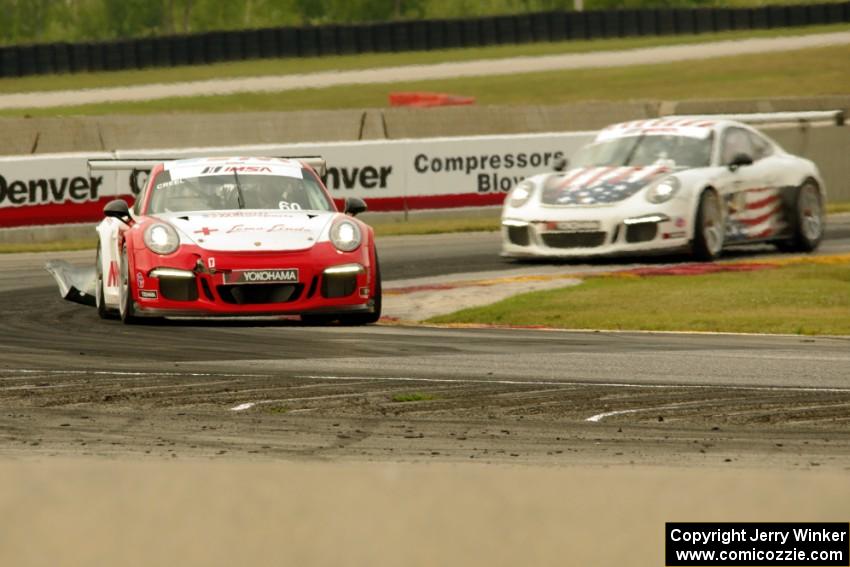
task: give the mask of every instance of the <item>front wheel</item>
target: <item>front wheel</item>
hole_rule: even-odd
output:
[[[373,311],[369,313],[360,313],[336,315],[332,314],[305,314],[301,316],[302,322],[308,325],[325,325],[337,320],[343,325],[356,326],[376,323],[380,319],[382,311],[382,284],[380,268],[376,254],[375,275],[375,293],[373,299]]]
[[[723,219],[723,213],[719,196],[714,190],[708,189],[701,194],[696,216],[694,238],[692,242],[692,254],[699,261],[712,261],[720,255],[723,247],[725,233]]]
[[[120,289],[119,316],[123,323],[128,324],[133,324],[139,321],[135,313],[135,307],[132,295],[132,284],[129,267],[128,256],[126,245],[122,247],[120,266]]]
[[[312,314],[309,313],[301,315],[301,322],[306,325],[327,325],[338,319],[340,317],[335,315],[322,313],[318,314]]]
[[[375,259],[375,289],[373,311],[369,313],[362,313],[340,316],[340,322],[344,325],[363,325],[376,323],[380,319],[382,311],[382,284],[380,267],[376,252]]]
[[[775,244],[781,251],[798,252],[813,252],[819,245],[824,235],[824,210],[819,187],[813,179],[807,179],[802,185],[795,190],[795,197],[792,201],[793,207],[788,214],[788,218],[791,229],[791,237],[787,240],[780,241]]]

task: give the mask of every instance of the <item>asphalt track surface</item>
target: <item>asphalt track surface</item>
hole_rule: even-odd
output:
[[[754,466],[850,468],[850,338],[438,328],[385,325],[359,328],[302,326],[296,321],[201,322],[181,321],[135,327],[98,319],[93,309],[62,301],[42,265],[49,253],[0,257],[0,455],[177,456],[248,459],[478,460],[544,463],[740,464]],[[478,234],[389,238],[379,243],[386,280],[518,267],[497,257],[498,235]],[[850,251],[850,235],[842,223],[832,227],[822,249],[833,253]],[[597,261],[599,265],[661,261],[653,258]],[[766,248],[736,253],[755,260],[774,252]],[[89,251],[60,254],[74,262],[88,263]],[[566,271],[585,269],[585,264],[557,264]]]
[[[474,77],[578,69],[616,67],[655,64],[821,47],[850,43],[850,31],[801,36],[749,39],[598,52],[514,58],[393,67],[350,71],[342,70],[304,74],[253,77],[92,89],[4,94],[0,96],[0,109],[41,108],[114,102],[142,101],[174,97],[225,95],[252,92],[277,92],[313,88],[325,88],[338,86],[446,79],[460,77]]]

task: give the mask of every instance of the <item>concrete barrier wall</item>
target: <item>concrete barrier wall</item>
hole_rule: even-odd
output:
[[[767,134],[774,138],[785,149],[790,152],[807,158],[818,164],[827,188],[828,198],[830,202],[850,202],[850,127],[826,127],[809,129],[797,127],[786,128],[764,130]]]
[[[818,110],[843,110],[850,116],[850,95],[837,96],[751,99],[670,101],[586,102],[546,106],[479,106],[443,107],[424,109],[402,108],[253,113],[179,114],[36,118],[0,118],[0,126],[5,135],[0,138],[0,155],[89,151],[112,151],[118,149],[149,149],[167,147],[186,147],[391,139],[533,133],[594,130],[615,122],[679,114],[743,113]]]
[[[0,125],[6,135],[0,138],[0,155],[33,157],[62,152],[79,152],[90,154],[106,151],[253,145],[260,144],[285,145],[308,140],[323,148],[329,142],[393,140],[456,136],[486,136],[551,132],[575,132],[596,130],[612,122],[669,115],[825,110],[840,109],[850,114],[850,96],[683,102],[642,101],[624,103],[596,102],[552,106],[460,107],[425,109],[382,109],[231,114],[34,118],[0,118]],[[790,152],[812,159],[821,168],[831,202],[850,202],[850,128],[837,126],[809,127],[801,125],[765,128],[767,132]],[[2,164],[8,160],[0,159],[0,174],[12,180],[16,173]],[[478,141],[468,140],[469,149],[476,150]],[[24,231],[12,240],[29,240]],[[344,162],[342,154],[327,157]],[[378,143],[376,156],[385,152]],[[12,235],[6,229],[3,240]],[[40,170],[30,176],[44,175]]]
[[[189,147],[396,139],[582,131],[599,129],[610,123],[669,115],[768,112],[816,110],[843,110],[850,116],[850,95],[839,96],[720,100],[593,102],[546,106],[474,106],[415,109],[406,108],[259,113],[37,118],[0,118],[0,127],[5,134],[0,140],[0,155],[10,155]],[[809,131],[787,128],[768,132],[790,151],[804,155],[816,162],[823,171],[833,201],[850,201],[850,177],[848,173],[850,150],[850,128],[817,128]]]
[[[296,143],[308,140],[318,142],[356,140],[363,139],[364,122],[369,112],[360,110],[266,113],[198,114],[88,117],[0,118],[0,128],[5,133],[0,142],[0,155],[39,154],[49,153],[185,147],[242,145],[269,143]],[[371,138],[383,138],[382,129],[374,129]],[[380,118],[376,113],[372,120]]]

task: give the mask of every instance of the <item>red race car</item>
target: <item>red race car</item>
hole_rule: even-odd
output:
[[[104,209],[105,218],[97,227],[99,238],[96,267],[95,303],[101,318],[118,317],[127,324],[144,317],[186,317],[299,315],[304,322],[317,323],[336,321],[353,325],[375,323],[381,315],[381,279],[372,228],[353,217],[367,208],[363,200],[348,198],[341,213],[315,170],[324,168],[324,160],[250,157],[223,158],[211,157],[142,164],[138,161],[90,160],[91,170],[150,169],[147,183],[132,210],[120,199],[108,203]]]

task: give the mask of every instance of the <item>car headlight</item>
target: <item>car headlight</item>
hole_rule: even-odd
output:
[[[180,242],[179,236],[174,228],[168,224],[160,223],[155,223],[147,227],[144,233],[144,240],[145,244],[152,252],[162,255],[167,255],[174,252],[178,249]]]
[[[510,206],[516,208],[521,207],[529,201],[533,193],[535,185],[531,181],[525,180],[516,185],[509,194],[507,199]]]
[[[674,176],[668,176],[651,185],[646,192],[646,199],[651,203],[656,204],[660,204],[669,200],[677,193],[681,186],[680,181]]]
[[[356,223],[346,219],[342,219],[335,222],[331,228],[330,233],[330,240],[338,250],[345,252],[350,252],[356,250],[360,245],[362,240],[362,236],[360,228]]]

